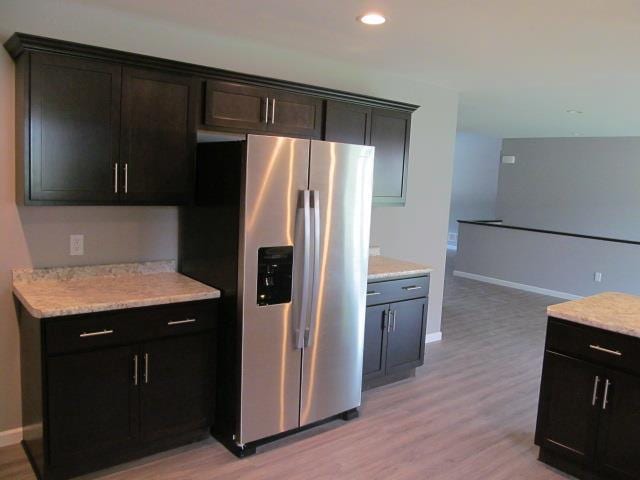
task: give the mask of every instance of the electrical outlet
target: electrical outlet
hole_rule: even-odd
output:
[[[594,281],[598,283],[602,282],[602,272],[595,272],[594,275]]]
[[[84,235],[80,234],[70,234],[69,253],[70,255],[75,256],[84,255]]]

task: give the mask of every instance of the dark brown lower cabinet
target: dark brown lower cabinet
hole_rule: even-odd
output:
[[[427,311],[428,277],[413,278],[370,283],[368,289],[368,306],[366,310],[363,367],[363,390],[393,382],[412,375],[416,368],[424,363]]]
[[[215,393],[215,338],[216,300],[47,319],[32,318],[22,307],[20,314],[23,408],[24,448],[39,478],[59,480],[90,472],[207,437],[212,423]]]
[[[213,338],[211,334],[202,334],[171,338],[167,338],[144,344],[141,351],[142,370],[140,396],[140,428],[143,441],[151,441],[192,430],[205,429],[211,424],[211,415],[214,405],[213,400],[214,373],[211,368],[213,364]]]
[[[628,480],[640,478],[640,374],[640,370],[624,372],[626,359],[636,352],[629,337],[589,327],[577,326],[555,319],[550,319],[544,360],[536,436],[536,443],[540,448],[540,459],[579,478],[592,479],[613,479]]]
[[[92,351],[51,357],[47,362],[48,380],[48,402],[49,420],[48,424],[51,465],[62,467],[92,460],[109,453],[133,447],[138,438],[138,392],[133,381],[133,360],[138,347],[123,346]]]

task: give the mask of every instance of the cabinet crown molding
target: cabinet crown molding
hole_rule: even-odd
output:
[[[373,107],[377,107],[409,112],[413,112],[418,109],[418,105],[373,97],[344,91],[277,79],[226,70],[117,50],[29,34],[16,32],[5,42],[4,47],[14,60],[26,52],[41,52],[71,55],[96,60],[114,61],[133,66],[155,68],[202,77],[208,79],[214,79],[232,81],[253,85],[282,89],[291,92],[317,96],[326,99],[345,101]]]

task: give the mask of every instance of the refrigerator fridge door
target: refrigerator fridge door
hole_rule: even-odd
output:
[[[240,250],[239,283],[241,304],[242,336],[239,437],[236,442],[243,444],[296,428],[299,424],[299,392],[302,351],[296,346],[299,311],[300,307],[296,299],[302,284],[300,263],[304,222],[300,200],[308,186],[309,140],[248,135],[244,173],[242,225]],[[287,275],[293,275],[293,288],[290,297],[286,283]],[[258,281],[265,283],[258,287]]]
[[[315,141],[311,140],[311,151],[309,188],[311,192],[313,253],[311,261],[314,265],[311,304],[303,355],[300,415],[300,427],[359,406],[361,401],[363,346],[368,260],[374,155],[374,147]]]

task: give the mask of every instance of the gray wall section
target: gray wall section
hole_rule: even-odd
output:
[[[496,138],[469,132],[458,132],[456,136],[449,229],[449,233],[457,234],[458,230],[457,219],[494,219],[496,214],[496,200],[498,184],[499,161],[501,146],[501,140]]]
[[[615,138],[569,138],[505,139],[503,143],[503,155],[516,155],[516,165],[500,165],[497,209],[497,214],[505,223],[520,226],[640,241],[640,137],[619,137]]]
[[[617,291],[640,295],[640,246],[587,239],[460,223],[458,250],[454,270],[581,296],[587,296],[606,291]],[[603,281],[597,284],[593,278],[596,271],[603,273]]]

